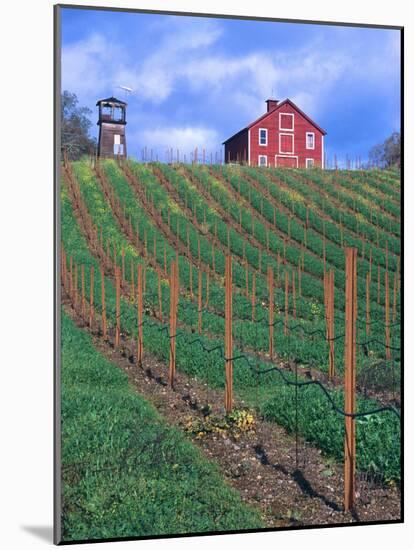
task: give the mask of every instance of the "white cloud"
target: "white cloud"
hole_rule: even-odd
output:
[[[193,151],[197,146],[200,151],[203,148],[210,151],[216,150],[218,142],[220,142],[218,134],[215,130],[200,126],[166,127],[162,126],[154,128],[146,129],[134,135],[133,140],[138,142],[141,147],[145,147],[157,149],[162,153],[173,145],[175,149],[179,149],[181,154]]]
[[[91,94],[95,94],[100,90],[113,86],[113,79],[114,73],[113,69],[116,65],[115,61],[119,58],[121,53],[120,49],[106,40],[104,36],[94,33],[86,39],[62,48],[62,88],[75,92],[77,95],[84,96]]]

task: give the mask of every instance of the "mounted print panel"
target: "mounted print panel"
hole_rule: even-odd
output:
[[[56,48],[56,303],[55,542],[60,544],[396,522],[402,522],[402,340],[401,139],[401,28],[263,19],[208,15],[67,6],[55,8]]]

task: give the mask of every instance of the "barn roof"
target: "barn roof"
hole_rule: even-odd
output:
[[[97,101],[96,106],[97,106],[101,103],[117,103],[123,105],[127,105],[127,103],[114,97],[115,96],[111,96],[111,97],[105,99],[101,99]]]
[[[262,120],[279,109],[284,105],[289,104],[311,124],[317,129],[324,135],[328,133],[318,125],[305,113],[293,102],[289,99],[285,99],[285,100],[279,103],[275,108],[270,111],[265,113],[248,125],[221,143],[225,144],[226,143],[240,134],[248,130]]]

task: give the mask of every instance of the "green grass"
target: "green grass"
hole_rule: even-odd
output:
[[[207,461],[195,447],[176,429],[169,427],[153,407],[133,390],[126,375],[95,349],[89,335],[76,327],[63,312],[62,317],[62,455],[63,477],[63,540],[74,540],[232,530],[259,528],[264,526],[257,511],[244,504],[236,491],[226,485],[216,466]]]

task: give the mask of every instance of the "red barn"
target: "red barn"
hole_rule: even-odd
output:
[[[316,166],[324,168],[324,137],[327,133],[289,99],[280,102],[273,99],[267,99],[267,112],[250,124],[223,142],[225,149],[225,163],[242,162],[252,166],[277,166],[305,168]]]

